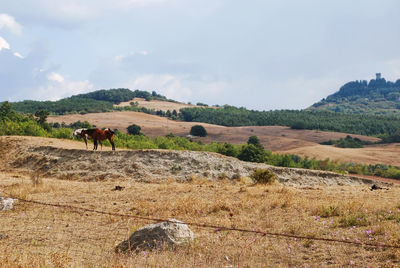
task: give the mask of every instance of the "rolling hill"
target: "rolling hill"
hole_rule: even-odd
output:
[[[324,141],[331,140],[337,140],[345,137],[349,134],[337,132],[328,132],[312,130],[298,130],[282,126],[259,126],[229,127],[202,123],[209,135],[203,138],[197,137],[193,139],[204,143],[217,142],[239,144],[246,143],[249,137],[254,135],[258,136],[264,147],[274,152],[296,154],[303,156],[315,157],[322,160],[328,158],[342,162],[352,162],[366,164],[385,164],[389,165],[400,166],[400,162],[392,155],[398,155],[400,152],[400,147],[397,143],[388,145],[384,144],[366,146],[363,148],[341,148],[318,144]],[[78,120],[83,121],[88,121],[94,124],[98,127],[109,127],[118,129],[125,132],[127,127],[132,124],[136,124],[142,127],[141,131],[146,135],[150,137],[164,136],[170,133],[180,136],[185,136],[189,133],[191,126],[199,123],[195,122],[187,122],[171,120],[167,118],[143,113],[125,111],[125,112],[101,113],[97,113],[78,115],[50,116],[48,122],[64,122],[69,124]],[[358,135],[351,135],[365,141],[376,142],[381,139],[373,137]]]
[[[400,115],[400,79],[395,82],[386,81],[383,77],[382,79],[380,72],[376,74],[376,79],[371,79],[368,83],[366,80],[349,82],[342,86],[339,91],[325,98],[309,107],[308,110],[326,110],[340,113],[359,114],[384,115]]]

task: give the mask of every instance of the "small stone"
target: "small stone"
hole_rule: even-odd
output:
[[[0,210],[4,211],[11,210],[13,208],[13,204],[15,199],[10,198],[6,198],[0,197]]]

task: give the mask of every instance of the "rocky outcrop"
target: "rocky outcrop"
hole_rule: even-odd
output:
[[[186,224],[182,222],[175,219],[168,219],[168,221],[155,224],[148,225],[141,228],[136,231],[126,240],[119,244],[116,248],[116,252],[124,252],[130,250],[151,250],[156,248],[161,249],[166,246],[177,245],[193,240],[194,236],[193,232],[189,228]]]

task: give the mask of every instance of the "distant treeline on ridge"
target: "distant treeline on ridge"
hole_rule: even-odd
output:
[[[52,114],[58,115],[76,113],[83,113],[106,112],[113,110],[113,104],[118,104],[122,102],[128,101],[134,98],[143,98],[147,100],[156,99],[163,100],[167,100],[166,97],[158,94],[154,91],[150,93],[146,91],[137,90],[133,91],[123,88],[118,89],[100,90],[84,94],[75,95],[71,97],[62,99],[57,101],[36,101],[28,100],[12,103],[12,107],[15,111],[23,113],[34,113],[39,110],[45,110]]]
[[[391,135],[395,133],[400,127],[400,118],[391,116],[360,115],[336,113],[328,111],[284,110],[268,111],[260,111],[248,110],[244,108],[238,108],[227,105],[220,109],[204,108],[197,107],[193,108],[184,108],[180,110],[180,118],[185,121],[192,122],[190,121],[222,125],[227,126],[269,126],[273,125],[282,126],[288,126],[294,129],[309,129],[340,132],[367,135],[380,135],[384,134]]]

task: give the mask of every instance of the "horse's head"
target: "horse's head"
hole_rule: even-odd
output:
[[[105,129],[111,134],[115,134],[116,133],[109,128]]]
[[[72,134],[72,138],[73,138],[78,135],[79,135],[83,134],[81,133],[87,130],[86,128],[81,128],[83,129],[78,129],[74,130]]]

